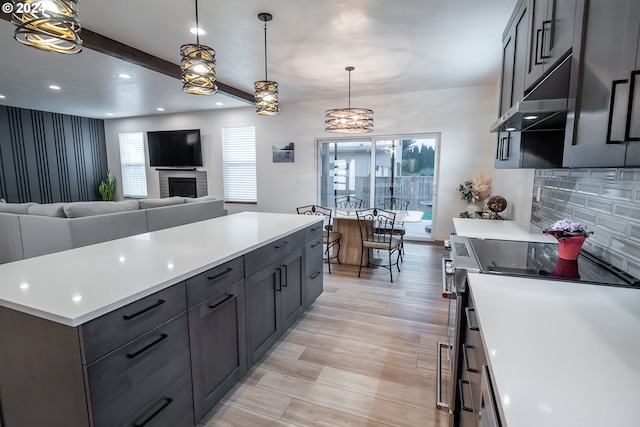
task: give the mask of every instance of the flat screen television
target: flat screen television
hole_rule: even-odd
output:
[[[199,129],[193,129],[189,130],[155,131],[147,131],[147,136],[150,165],[152,167],[189,167],[202,166],[201,134]]]

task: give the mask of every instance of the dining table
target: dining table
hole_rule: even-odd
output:
[[[333,231],[337,232],[341,234],[340,245],[340,250],[338,258],[341,264],[354,265],[359,266],[362,261],[364,266],[368,261],[368,253],[362,254],[362,241],[356,213],[355,209],[347,209],[335,208],[333,211]],[[402,223],[417,223],[421,221],[423,217],[423,211],[401,210],[391,210],[396,214],[395,223],[395,227],[400,228]],[[363,255],[363,260],[360,259]]]

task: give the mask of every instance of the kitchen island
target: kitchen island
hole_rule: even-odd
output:
[[[3,427],[36,425],[69,426],[159,425],[194,425],[307,308],[322,290],[322,219],[310,216],[246,212],[5,264],[0,267],[0,405]]]
[[[532,427],[599,426],[621,426],[637,424],[638,415],[635,406],[640,399],[640,370],[638,366],[640,344],[640,288],[606,286],[470,273],[468,279],[475,306],[475,315],[481,336],[497,409],[502,426]],[[482,399],[485,405],[485,396],[473,395],[473,399]]]

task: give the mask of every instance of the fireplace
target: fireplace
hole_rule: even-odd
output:
[[[196,178],[180,177],[168,177],[169,193],[169,197],[174,196],[193,197],[193,198],[197,197],[197,193]]]
[[[207,178],[206,171],[187,170],[175,169],[158,169],[159,177],[159,183],[160,197],[164,198],[172,196],[195,197],[202,197],[207,195]]]

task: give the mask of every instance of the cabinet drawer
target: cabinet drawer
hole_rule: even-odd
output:
[[[184,426],[192,426],[195,424],[192,406],[192,399],[190,375],[187,374],[130,418],[122,425],[129,426],[169,427]]]
[[[310,226],[305,229],[305,242],[309,242],[316,239],[321,239],[324,229],[324,222],[319,222]]]
[[[190,371],[190,360],[187,316],[186,313],[164,324],[133,341],[87,367],[90,397],[95,427],[120,425],[147,405],[154,401],[160,391],[166,389]]]
[[[194,307],[206,299],[216,294],[244,278],[244,271],[243,258],[240,257],[211,269],[191,278],[186,280],[187,304],[189,308]]]
[[[181,313],[186,311],[186,299],[184,281],[104,315],[85,324],[80,327],[84,350],[85,364],[89,364],[133,339],[145,333]]]
[[[303,229],[278,240],[261,247],[249,253],[244,256],[245,268],[245,278],[259,271],[263,268],[277,261],[283,257],[291,253],[297,248],[304,244],[305,241],[306,229]]]
[[[322,272],[323,254],[324,254],[323,250],[322,236],[312,240],[306,245],[305,253],[306,265],[307,272],[314,269],[320,268]]]
[[[306,307],[308,308],[317,298],[323,291],[323,276],[322,263],[320,263],[319,269],[315,269],[311,271],[307,270],[306,289]]]

